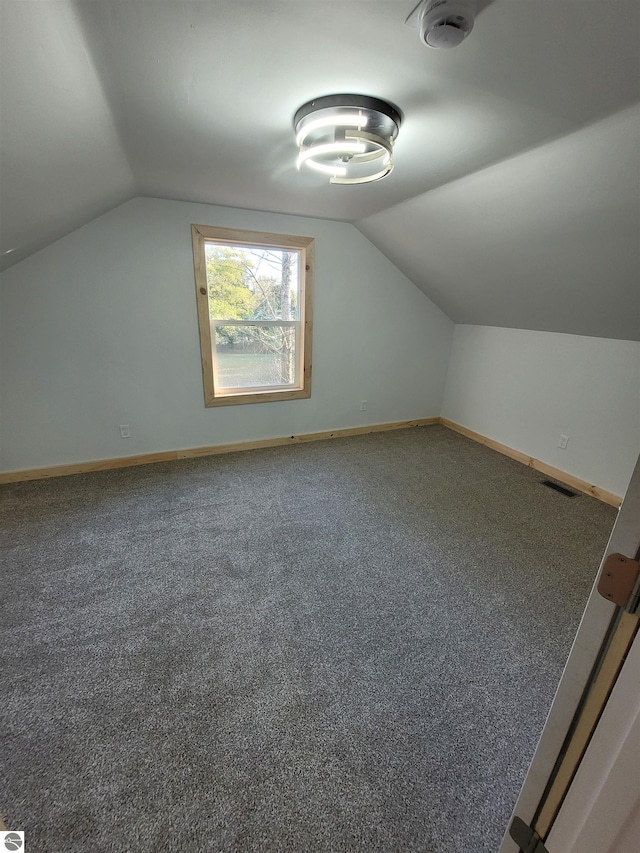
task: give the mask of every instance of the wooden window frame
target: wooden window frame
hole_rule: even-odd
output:
[[[191,228],[193,249],[195,280],[205,406],[209,407],[300,399],[311,397],[312,307],[314,253],[315,240],[309,237],[225,228],[193,224]],[[209,302],[206,272],[205,245],[208,242],[249,247],[263,246],[281,250],[292,250],[299,253],[300,288],[299,307],[299,320],[286,323],[297,327],[296,356],[299,360],[298,372],[299,384],[293,387],[266,390],[232,391],[217,389],[214,365],[216,357],[215,342],[209,310]],[[270,325],[281,325],[284,321],[276,321]]]

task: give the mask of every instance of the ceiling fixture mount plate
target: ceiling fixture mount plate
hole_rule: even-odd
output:
[[[331,184],[362,184],[380,180],[393,170],[393,148],[402,119],[401,114],[397,107],[383,100],[373,97],[354,94],[342,94],[318,97],[302,105],[294,116],[294,126],[299,153],[297,163],[298,168],[307,168],[329,176]]]

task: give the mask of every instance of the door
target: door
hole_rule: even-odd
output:
[[[627,656],[633,664],[631,653],[638,627],[638,615],[608,601],[597,590],[597,578],[591,593],[543,731],[510,822],[517,817],[523,825],[532,826],[543,841],[557,842],[561,828],[560,820],[566,820],[570,812],[563,811],[565,800],[568,808],[575,795],[569,793],[584,773],[578,773],[591,741],[595,742],[599,719],[603,726],[610,715],[603,714],[619,675],[632,672],[625,663]],[[607,558],[616,553],[636,560],[640,554],[640,463],[639,459],[608,543],[598,577],[603,573],[603,567]],[[507,832],[498,853],[514,853],[527,848],[516,843]],[[570,849],[556,846],[552,853],[567,853]],[[550,835],[558,819],[558,836]]]
[[[638,853],[640,839],[640,635],[636,635],[634,642],[590,743],[545,844],[549,853]]]

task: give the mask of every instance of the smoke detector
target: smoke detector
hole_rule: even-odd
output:
[[[424,0],[410,15],[406,23],[412,25],[417,24],[420,34],[421,41],[429,47],[442,49],[455,47],[461,43],[473,29],[476,11],[476,0]]]

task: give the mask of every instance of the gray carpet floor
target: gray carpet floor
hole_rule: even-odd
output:
[[[541,486],[543,476],[441,427],[422,428],[1,487],[2,547],[0,734],[0,811],[10,829],[24,829],[30,853],[73,851],[423,851],[437,853],[496,851],[536,743],[616,514],[613,509],[583,495],[571,499]]]

